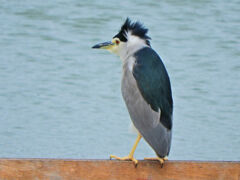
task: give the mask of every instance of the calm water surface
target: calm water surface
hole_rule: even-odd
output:
[[[52,1],[44,1],[36,0],[32,1],[2,0],[0,4],[0,122],[0,157],[81,158],[108,158],[111,153],[121,156],[128,154],[136,137],[129,129],[130,119],[120,93],[121,65],[119,58],[104,51],[97,51],[90,48],[94,44],[111,39],[117,32],[127,16],[133,19],[142,21],[149,30],[149,34],[152,38],[152,46],[161,56],[168,70],[172,83],[174,102],[174,117],[173,140],[170,159],[217,160],[240,160],[240,95],[240,4],[239,0],[221,1],[190,1],[164,0],[160,2],[154,0],[132,1],[79,1],[75,0],[69,1],[58,0]],[[150,157],[154,155],[153,150],[142,140],[136,152],[136,158]]]

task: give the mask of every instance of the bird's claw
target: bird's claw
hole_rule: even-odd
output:
[[[138,160],[130,156],[123,157],[119,157],[114,155],[110,155],[110,160],[113,159],[121,160],[126,161],[132,161],[134,164],[136,168],[138,164]]]
[[[166,156],[162,158],[158,157],[154,158],[144,158],[144,160],[151,160],[156,161],[156,160],[160,162],[161,166],[161,168],[162,168],[165,161],[168,160],[168,157]]]

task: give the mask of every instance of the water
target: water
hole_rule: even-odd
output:
[[[129,116],[120,93],[121,63],[118,57],[111,55],[107,52],[90,49],[92,45],[111,39],[117,32],[127,16],[142,21],[149,30],[149,34],[152,38],[152,46],[161,56],[168,70],[172,83],[174,102],[174,117],[173,142],[169,159],[218,160],[240,160],[240,114],[240,98],[239,94],[240,84],[240,4],[238,0],[225,1],[182,1],[172,0],[158,2],[154,0],[148,1],[103,1],[66,1],[60,0],[44,2],[39,0],[31,1],[2,0],[0,4],[0,107],[0,157],[78,158],[108,158],[110,154],[124,156],[129,152],[136,136],[129,131]],[[154,155],[153,150],[142,140],[136,151],[136,158],[150,157]]]

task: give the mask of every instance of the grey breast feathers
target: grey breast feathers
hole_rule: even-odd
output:
[[[166,81],[170,79],[165,77],[163,82],[162,77],[155,78],[154,76],[167,75],[166,71],[164,66],[159,66],[162,62],[158,55],[156,56],[154,51],[149,47],[145,47],[137,52],[131,57],[126,62],[123,67],[122,88],[122,94],[134,125],[144,138],[154,150],[159,157],[163,157],[169,154],[171,143],[172,112],[172,96],[170,102],[160,102],[163,101],[170,101],[168,96],[171,96],[171,86],[167,88],[154,84],[165,83],[166,86]],[[133,69],[129,68],[128,62],[132,62],[130,61],[134,61]],[[161,118],[164,114],[164,118],[165,123],[161,122]],[[165,69],[165,72],[158,72]],[[165,96],[165,99],[160,96]],[[167,84],[170,86],[170,82]],[[166,93],[169,93],[168,95],[166,96]],[[169,103],[169,105],[165,104]],[[164,90],[160,89],[163,88]]]

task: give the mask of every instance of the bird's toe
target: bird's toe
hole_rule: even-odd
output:
[[[162,158],[158,157],[152,158],[144,158],[144,160],[158,161],[160,162],[162,168],[164,163],[167,159],[168,161],[168,157],[166,156]]]
[[[110,155],[110,159],[113,159],[125,161],[132,161],[134,164],[136,168],[138,164],[138,160],[130,156],[120,157],[114,155]]]

